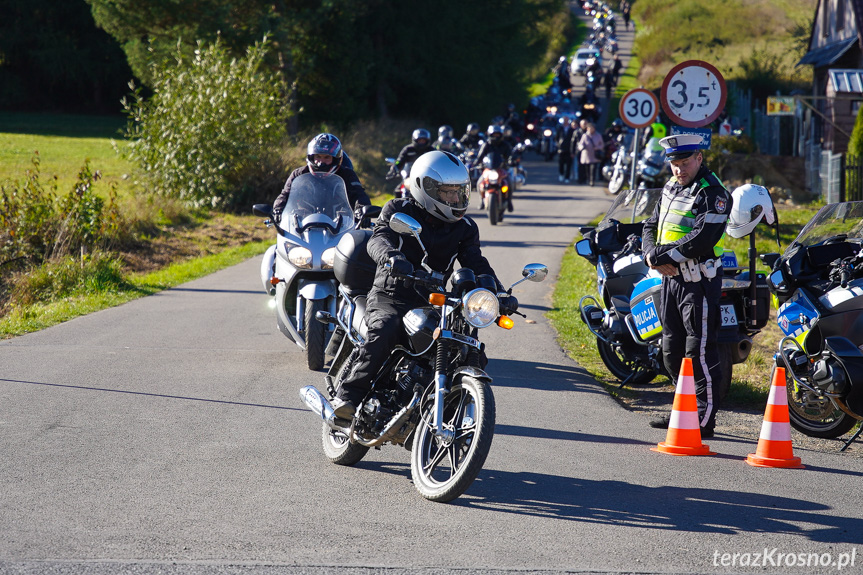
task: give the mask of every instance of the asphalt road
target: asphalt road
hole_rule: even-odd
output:
[[[319,419],[303,407],[297,392],[302,385],[322,383],[322,375],[305,369],[300,351],[279,333],[260,284],[258,258],[171,290],[0,344],[0,573],[261,573],[478,572],[638,572],[723,573],[736,570],[721,565],[723,553],[779,553],[854,554],[858,574],[863,563],[863,522],[859,514],[860,459],[807,451],[804,470],[756,469],[742,462],[758,441],[719,436],[706,442],[718,454],[708,457],[676,457],[650,451],[665,433],[648,427],[645,416],[623,410],[559,349],[545,316],[561,258],[581,226],[609,205],[600,188],[559,185],[552,164],[528,162],[529,182],[516,198],[516,212],[492,228],[476,209],[485,252],[504,283],[519,279],[522,265],[539,261],[550,266],[547,282],[521,284],[515,291],[530,322],[519,319],[511,332],[492,326],[481,334],[488,347],[498,415],[495,439],[484,470],[466,494],[449,505],[424,501],[411,485],[408,452],[393,445],[373,451],[353,469],[332,465],[321,455]],[[794,573],[835,572],[833,566],[794,569]],[[768,565],[767,572],[786,573],[789,567]],[[738,563],[737,571],[764,572]]]

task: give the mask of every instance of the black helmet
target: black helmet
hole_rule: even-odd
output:
[[[623,129],[624,124],[622,120],[623,119],[617,118],[612,122],[612,128],[616,130],[620,130]]]
[[[475,123],[469,123],[466,129],[466,133],[472,136],[475,136],[479,134],[480,128],[479,124]]]
[[[438,128],[438,133],[439,139],[452,139],[454,135],[453,128],[448,125],[443,125]]]
[[[488,131],[487,131],[489,139],[492,139],[496,137],[501,138],[503,137],[503,130],[501,126],[496,124],[493,124],[488,127]]]
[[[413,131],[412,136],[412,142],[415,146],[423,148],[428,147],[431,143],[431,137],[429,131],[422,128],[420,128]],[[420,144],[418,140],[425,139],[425,144]]]
[[[307,164],[313,172],[319,172],[332,173],[336,171],[341,163],[343,154],[341,143],[334,135],[327,133],[321,133],[314,137],[309,143],[307,147]],[[323,164],[314,160],[315,154],[322,155],[328,155],[333,158],[331,164]]]

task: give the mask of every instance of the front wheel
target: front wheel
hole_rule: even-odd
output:
[[[637,358],[621,348],[617,352],[612,345],[607,343],[601,339],[597,338],[597,348],[601,359],[613,376],[622,382],[629,379],[628,384],[640,385],[650,383],[656,376],[656,372],[643,366],[646,358]]]
[[[417,427],[411,453],[411,474],[414,485],[424,498],[437,502],[448,502],[462,495],[472,483],[482,468],[490,449],[494,433],[495,419],[495,405],[492,391],[486,383],[468,376],[462,376],[454,385],[443,401],[443,424],[445,437],[437,438],[434,432],[434,400],[432,395],[421,415],[422,419]]]
[[[835,406],[831,400],[800,387],[796,384],[789,374],[786,374],[786,386],[790,425],[807,436],[819,438],[836,438],[850,431],[858,421]]]
[[[350,443],[346,435],[332,429],[324,421],[323,425],[322,438],[323,450],[325,455],[332,463],[345,466],[352,466],[361,460],[370,448],[357,444]]]
[[[617,195],[623,187],[624,181],[624,174],[623,170],[616,170],[613,174],[609,183],[608,188],[609,194],[613,195]]]
[[[490,224],[495,226],[499,220],[500,206],[500,202],[498,194],[492,192],[487,195],[487,206]]]
[[[326,326],[316,319],[316,315],[317,311],[324,311],[324,302],[320,300],[306,300],[305,305],[305,348],[304,352],[306,357],[308,368],[313,371],[320,371],[324,365]]]

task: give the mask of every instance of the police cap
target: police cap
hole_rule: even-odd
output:
[[[679,134],[663,138],[658,142],[665,148],[667,160],[677,160],[687,158],[700,150],[703,139],[700,135],[694,134]]]

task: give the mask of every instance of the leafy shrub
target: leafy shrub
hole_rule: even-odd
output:
[[[117,290],[127,285],[123,277],[123,264],[116,255],[100,251],[81,257],[66,256],[50,260],[31,270],[14,275],[11,281],[10,302],[17,306],[27,306],[39,303],[46,303],[82,294]]]
[[[192,57],[187,57],[178,45],[175,62],[152,64],[152,96],[148,101],[138,89],[130,100],[123,100],[129,119],[126,136],[131,140],[128,150],[129,157],[140,166],[152,191],[169,197],[178,198],[195,207],[235,208],[242,206],[247,196],[261,186],[274,185],[283,178],[276,151],[284,136],[288,110],[284,102],[285,89],[280,77],[264,70],[262,63],[267,51],[267,41],[249,48],[243,59],[232,58],[219,40],[207,47],[199,43]]]

